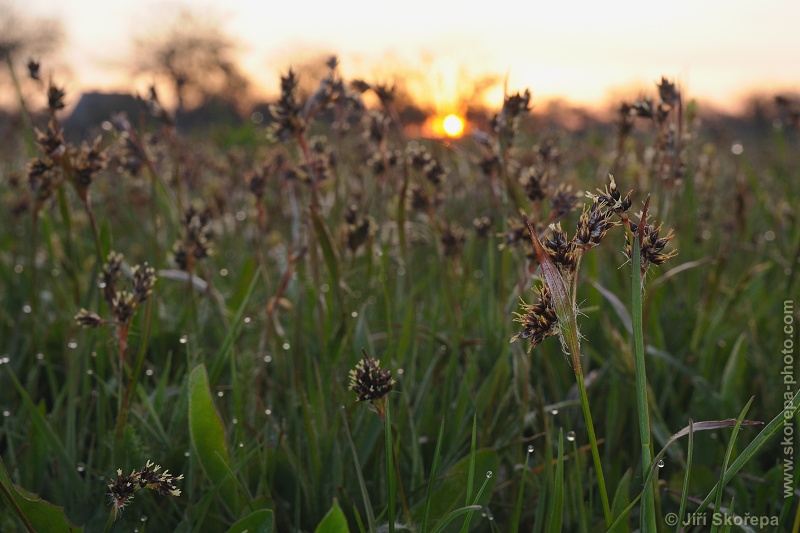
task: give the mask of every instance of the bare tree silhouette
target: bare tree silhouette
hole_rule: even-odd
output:
[[[216,22],[202,19],[188,11],[183,11],[165,27],[134,39],[136,54],[133,63],[134,75],[149,74],[168,83],[175,94],[177,101],[177,110],[181,112],[208,102],[212,97],[232,102],[240,101],[248,89],[248,81],[235,62],[236,42],[225,34]]]

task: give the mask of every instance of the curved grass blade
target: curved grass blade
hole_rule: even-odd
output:
[[[230,459],[225,438],[225,432],[222,420],[212,400],[205,366],[201,364],[192,371],[189,378],[189,426],[191,442],[202,468],[206,474],[215,485],[220,496],[234,516],[238,515],[241,505],[240,500],[237,496],[237,490],[235,480],[230,477]]]

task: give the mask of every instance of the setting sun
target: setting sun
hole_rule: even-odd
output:
[[[464,130],[464,123],[462,119],[458,116],[454,114],[450,114],[444,118],[443,123],[443,129],[446,134],[451,137],[457,137],[461,136]]]

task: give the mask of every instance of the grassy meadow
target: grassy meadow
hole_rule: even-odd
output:
[[[413,136],[403,126],[392,88],[339,77],[334,64],[312,94],[299,94],[295,75],[286,70],[280,99],[264,122],[180,134],[154,93],[143,99],[140,116],[109,115],[96,143],[70,141],[61,104],[75,97],[43,82],[50,108],[4,129],[0,155],[0,531],[358,532],[417,531],[797,531],[800,523],[795,460],[797,407],[794,360],[798,255],[800,251],[800,159],[796,104],[780,101],[774,122],[733,130],[707,123],[696,103],[665,79],[646,98],[622,104],[613,120],[572,130],[541,119],[529,92],[511,93],[495,109],[472,116],[466,136],[446,140]]]

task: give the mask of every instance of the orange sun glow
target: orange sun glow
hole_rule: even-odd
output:
[[[459,137],[463,134],[464,130],[464,123],[463,119],[458,116],[454,114],[450,114],[443,119],[442,126],[444,132],[447,136],[452,137]]]

